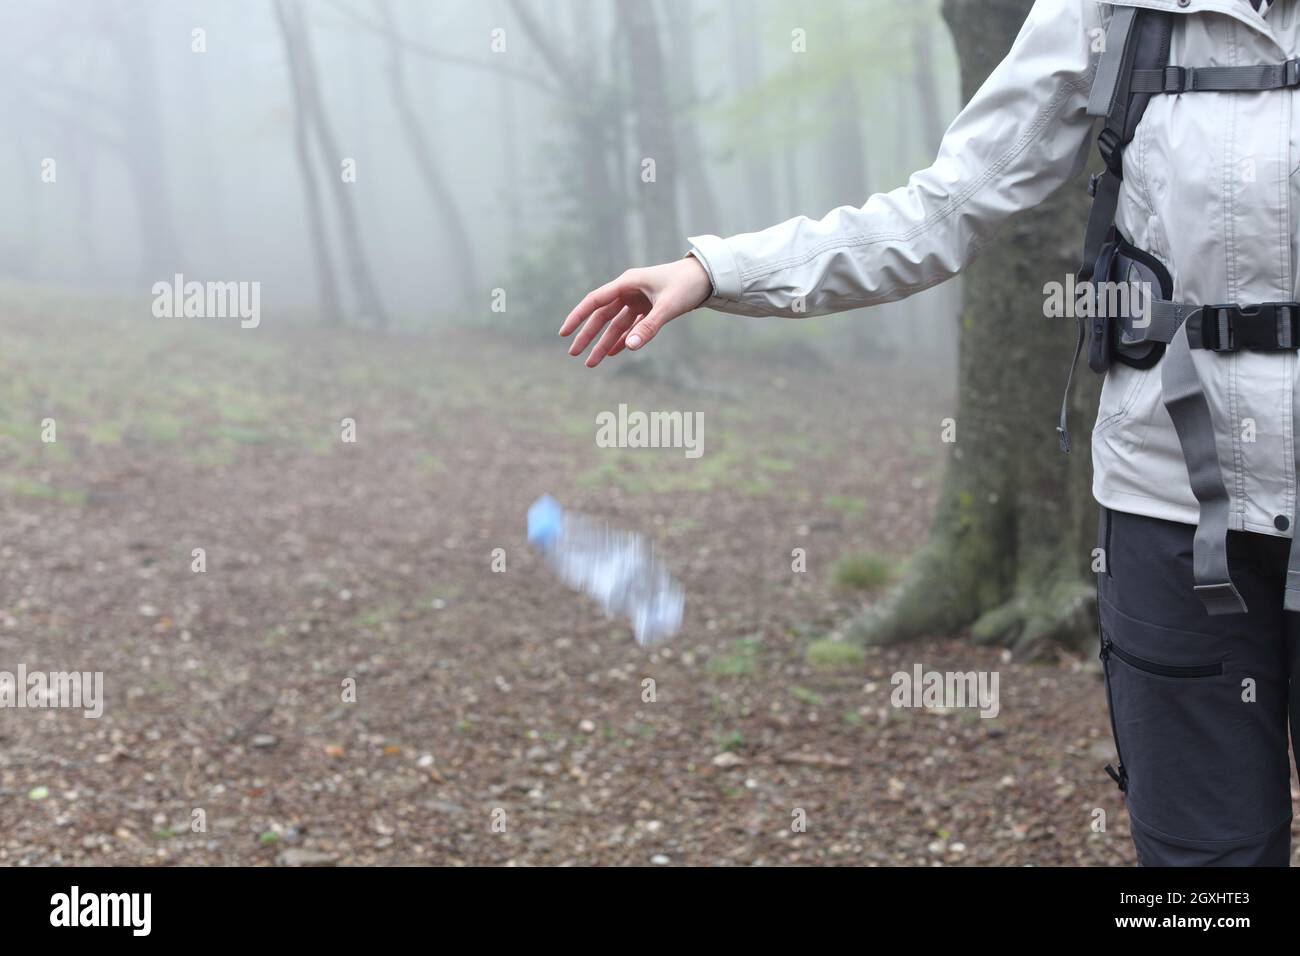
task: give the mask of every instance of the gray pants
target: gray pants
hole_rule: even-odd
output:
[[[1232,576],[1249,609],[1249,614],[1209,617],[1193,592],[1192,526],[1102,509],[1099,545],[1106,553],[1106,571],[1098,575],[1101,653],[1119,764],[1110,771],[1125,792],[1138,859],[1142,865],[1288,865],[1291,810],[1288,729],[1300,740],[1300,683],[1291,695],[1292,680],[1300,676],[1300,615],[1282,611],[1289,543],[1287,539],[1245,532],[1230,533],[1229,556]]]

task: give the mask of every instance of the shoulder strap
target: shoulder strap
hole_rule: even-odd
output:
[[[1089,102],[1088,114],[1106,118],[1096,141],[1106,169],[1091,178],[1088,188],[1093,200],[1085,233],[1082,261],[1076,276],[1076,284],[1092,280],[1095,263],[1114,224],[1122,175],[1122,153],[1131,139],[1153,93],[1133,91],[1132,82],[1135,71],[1162,71],[1168,63],[1174,14],[1125,6],[1116,6],[1108,27]],[[1070,450],[1067,423],[1067,406],[1074,373],[1086,336],[1086,320],[1077,316],[1075,347],[1057,427],[1061,450],[1068,454]]]
[[[1098,137],[1098,148],[1106,168],[1089,186],[1094,199],[1085,236],[1085,248],[1078,278],[1090,279],[1093,266],[1114,220],[1122,171],[1122,153],[1131,140],[1154,92],[1134,89],[1133,82],[1136,73],[1162,72],[1168,63],[1172,30],[1172,14],[1130,7],[1117,7],[1110,23],[1088,106],[1089,115],[1104,117],[1104,123]]]

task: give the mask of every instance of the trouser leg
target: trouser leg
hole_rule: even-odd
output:
[[[1134,843],[1142,865],[1286,865],[1289,859],[1290,765],[1287,738],[1291,656],[1282,597],[1288,541],[1235,531],[1229,539],[1231,573],[1251,612],[1244,615],[1208,616],[1193,590],[1191,526],[1102,509],[1101,544],[1107,559],[1098,587],[1102,650],[1110,708]]]
[[[1289,717],[1291,736],[1291,744],[1296,760],[1297,768],[1300,768],[1300,613],[1292,612],[1284,612],[1289,660],[1290,695],[1289,700]]]

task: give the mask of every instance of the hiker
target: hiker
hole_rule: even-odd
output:
[[[1292,92],[1300,83],[1298,0],[1037,0],[1010,51],[947,130],[935,162],[900,187],[814,220],[802,217],[733,238],[697,235],[680,261],[630,271],[584,297],[560,328],[591,367],[625,349],[644,349],[670,321],[699,307],[746,315],[816,315],[895,301],[958,274],[1009,215],[1034,206],[1085,169],[1094,133],[1106,167],[1088,183],[1094,198],[1078,280],[1137,282],[1152,293],[1147,308],[1079,322],[1075,359],[1085,347],[1091,369],[1105,375],[1091,446],[1104,568],[1098,575],[1101,656],[1118,760],[1107,769],[1125,795],[1139,862],[1145,865],[1287,865],[1290,854],[1289,720],[1300,732],[1300,686],[1289,696],[1291,677],[1300,675],[1300,549],[1290,549],[1296,522],[1297,456],[1297,244],[1300,215],[1300,122]],[[1060,444],[1070,446],[1062,413]]]

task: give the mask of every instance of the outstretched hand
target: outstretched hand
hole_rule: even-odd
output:
[[[711,281],[702,264],[692,256],[653,267],[630,269],[614,280],[589,293],[569,314],[558,332],[566,337],[582,326],[570,347],[569,355],[580,356],[591,342],[599,338],[586,360],[586,367],[595,368],[605,357],[617,354],[625,348],[635,351],[643,347],[670,321],[699,307],[712,293]]]

